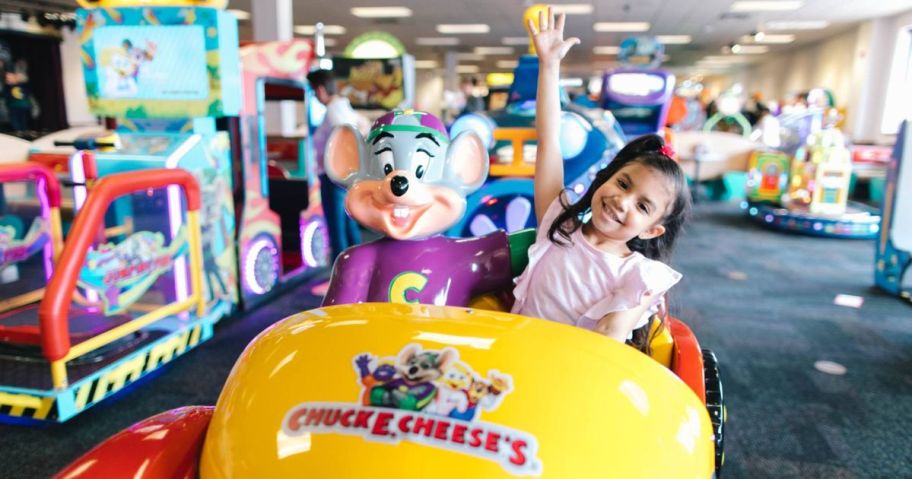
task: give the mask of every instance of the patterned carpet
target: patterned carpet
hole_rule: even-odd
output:
[[[912,478],[912,442],[908,439],[912,424],[912,305],[873,290],[873,242],[820,239],[788,235],[763,229],[748,221],[734,204],[700,203],[675,255],[674,266],[686,275],[671,299],[673,312],[693,327],[703,347],[713,349],[719,358],[728,411],[725,478]],[[190,404],[213,404],[233,363],[246,344],[262,329],[288,314],[315,306],[320,299],[310,294],[313,285],[306,285],[251,313],[222,323],[211,341],[176,361],[156,378],[61,425],[38,428],[0,426],[0,477],[46,478],[98,443],[134,422],[167,409]],[[823,359],[846,367],[845,375],[829,375],[815,369],[814,363]],[[833,304],[837,294],[861,296],[865,303],[858,309]]]

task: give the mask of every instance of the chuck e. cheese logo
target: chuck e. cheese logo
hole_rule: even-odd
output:
[[[484,377],[461,361],[456,349],[426,350],[416,344],[409,344],[395,357],[377,357],[368,353],[356,356],[352,362],[361,386],[359,403],[309,402],[298,404],[286,413],[282,423],[283,432],[290,437],[311,433],[334,433],[360,436],[373,441],[395,444],[403,440],[453,451],[494,461],[514,475],[535,476],[542,474],[542,462],[537,456],[537,439],[529,433],[478,420],[482,412],[495,410],[513,388],[511,376],[490,369]]]

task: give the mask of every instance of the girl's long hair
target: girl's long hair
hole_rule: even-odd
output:
[[[646,240],[636,237],[627,242],[629,250],[639,252],[648,258],[665,262],[670,259],[674,244],[690,212],[691,204],[690,195],[685,176],[677,162],[663,153],[664,140],[656,135],[646,135],[633,140],[624,147],[606,167],[598,172],[586,193],[575,203],[567,205],[562,195],[560,199],[563,210],[549,227],[548,236],[551,241],[561,246],[565,246],[572,242],[571,235],[583,226],[582,217],[590,211],[594,192],[625,166],[637,162],[660,172],[667,178],[674,188],[674,204],[660,221],[665,228],[665,234]]]

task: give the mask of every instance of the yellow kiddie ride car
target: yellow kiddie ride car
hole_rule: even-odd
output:
[[[588,331],[538,319],[482,309],[424,305],[366,303],[318,308],[288,317],[257,337],[239,358],[215,406],[192,406],[166,412],[134,425],[95,448],[59,474],[63,477],[124,477],[142,470],[146,477],[413,477],[420,475],[460,478],[518,476],[525,477],[712,478],[721,459],[721,392],[711,352],[704,357],[692,333],[684,324],[669,318],[667,331],[652,340],[653,358]]]

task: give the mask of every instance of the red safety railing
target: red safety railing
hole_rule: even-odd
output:
[[[152,169],[134,172],[115,174],[103,178],[97,182],[83,207],[74,222],[70,234],[39,308],[39,320],[42,333],[43,354],[50,362],[62,359],[68,354],[71,345],[68,330],[68,315],[78,276],[88,251],[103,221],[105,212],[112,200],[133,192],[176,185],[182,187],[189,212],[200,209],[200,190],[196,180],[188,171],[177,169]]]
[[[0,164],[0,183],[19,181],[36,181],[44,178],[50,207],[60,207],[61,201],[61,191],[59,183],[53,171],[48,167],[39,163],[27,162],[22,163],[4,164]]]

